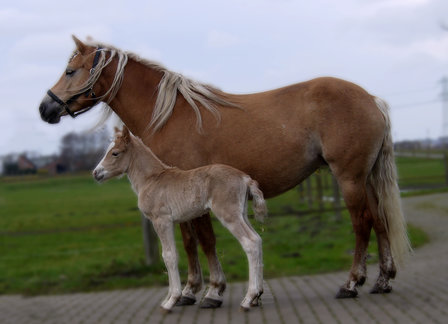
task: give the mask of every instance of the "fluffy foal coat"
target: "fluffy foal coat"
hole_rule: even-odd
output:
[[[163,258],[168,271],[169,281],[169,294],[160,306],[165,310],[170,311],[182,295],[181,284],[178,268],[178,257],[174,237],[174,223],[184,222],[201,216],[207,212],[212,211],[220,221],[239,241],[247,255],[249,266],[249,285],[246,295],[240,305],[245,311],[251,306],[258,305],[258,300],[263,291],[262,239],[253,228],[247,218],[247,204],[249,193],[253,199],[253,208],[256,220],[262,221],[267,212],[265,201],[257,183],[246,174],[234,168],[224,165],[215,164],[186,171],[164,165],[139,138],[134,137],[125,126],[122,131],[116,130],[115,140],[110,146],[104,157],[93,172],[94,178],[100,182],[127,173],[133,189],[138,196],[138,207],[152,222],[161,242]]]

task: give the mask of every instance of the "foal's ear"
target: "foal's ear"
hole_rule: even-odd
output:
[[[72,35],[72,37],[76,45],[78,51],[83,55],[84,55],[87,49],[87,47],[83,42],[79,40],[76,36]]]
[[[124,142],[124,143],[128,144],[131,140],[131,135],[129,129],[125,126],[123,126],[122,133],[122,138]]]

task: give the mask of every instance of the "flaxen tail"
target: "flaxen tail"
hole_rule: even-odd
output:
[[[250,179],[247,185],[250,193],[252,197],[252,208],[254,212],[255,219],[260,222],[263,222],[265,217],[267,216],[267,209],[263,194],[261,190],[259,189],[258,184],[255,180]]]
[[[388,111],[389,107],[385,101],[376,97],[375,101],[379,109],[382,113],[386,122],[386,131],[384,140],[376,162],[371,173],[369,180],[375,191],[378,202],[378,211],[379,217],[385,226],[390,244],[392,256],[397,265],[403,265],[412,250],[407,233],[406,223],[401,206],[400,194],[397,182],[397,172],[394,157],[393,144],[391,134],[391,125]]]

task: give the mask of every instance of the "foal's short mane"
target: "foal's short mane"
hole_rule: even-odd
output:
[[[162,128],[170,117],[173,111],[177,98],[178,92],[182,95],[194,111],[196,115],[196,125],[199,132],[202,128],[202,118],[198,103],[205,109],[212,113],[219,123],[220,119],[220,114],[215,104],[232,107],[238,107],[237,105],[228,101],[218,94],[218,89],[208,85],[194,81],[178,73],[170,71],[160,64],[149,60],[144,59],[135,54],[130,52],[126,52],[109,45],[98,43],[91,43],[88,45],[103,49],[99,61],[94,73],[90,77],[86,85],[79,89],[80,93],[91,87],[98,79],[102,71],[107,65],[111,63],[114,57],[118,59],[117,70],[112,85],[105,95],[99,99],[103,99],[108,96],[106,104],[110,103],[118,91],[121,86],[125,67],[129,58],[152,69],[163,73],[163,76],[158,86],[158,92],[156,101],[152,116],[148,129],[152,128],[152,132],[156,132]],[[112,110],[107,106],[102,121],[103,122],[112,114]],[[109,52],[110,56],[106,61],[106,52]],[[153,93],[148,90],[148,96]]]

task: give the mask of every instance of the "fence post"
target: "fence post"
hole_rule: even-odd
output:
[[[158,239],[156,233],[150,220],[145,217],[143,213],[141,214],[143,241],[145,253],[145,261],[147,265],[151,265],[158,264],[160,261],[159,251],[158,244]]]
[[[335,217],[337,221],[341,221],[342,219],[341,209],[340,196],[338,184],[336,179],[333,174],[331,174],[333,191],[333,198],[334,200],[333,204],[335,212]]]
[[[324,207],[323,192],[322,181],[321,172],[319,171],[315,173],[316,184],[317,188],[317,195],[318,209],[321,213],[324,209]]]
[[[448,185],[448,157],[447,153],[444,153],[444,160],[445,176],[445,184]]]
[[[305,180],[306,184],[307,192],[308,204],[308,208],[311,210],[313,207],[313,200],[312,191],[311,176]]]
[[[299,202],[301,203],[305,203],[305,195],[303,183],[302,181],[297,187],[297,189],[299,196]]]

